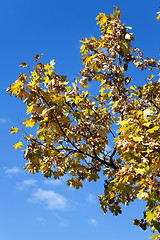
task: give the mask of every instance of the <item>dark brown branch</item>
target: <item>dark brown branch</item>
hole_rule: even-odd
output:
[[[68,137],[62,127],[59,121],[53,111],[52,112],[54,117],[57,123],[57,124],[65,137],[66,137],[68,141],[75,149],[71,150],[74,151],[75,151],[87,156],[91,158],[95,159],[101,163],[108,166],[109,167],[114,168],[112,169],[117,170],[117,167],[112,163],[107,162],[104,160],[98,157],[96,153],[95,152],[95,148],[93,152],[94,152],[94,156],[93,156],[88,153],[86,153],[82,151],[78,148],[77,147]],[[40,92],[40,91],[37,92],[41,95],[40,96],[45,103],[46,103],[49,108],[51,108],[50,104],[48,103],[44,97]]]
[[[149,99],[149,102],[153,104],[154,105],[156,109],[158,109],[159,112],[160,110],[160,109],[153,101]]]
[[[111,155],[109,161],[110,159],[110,164],[115,167],[115,170],[119,170],[118,169],[117,165],[116,167],[113,161],[113,158],[116,152],[116,148],[114,148],[114,150],[112,154]]]

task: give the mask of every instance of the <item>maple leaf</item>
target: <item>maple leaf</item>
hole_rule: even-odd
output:
[[[12,133],[16,134],[18,130],[18,128],[16,127],[10,127],[12,128],[8,131],[11,133]]]
[[[160,12],[157,12],[158,16],[156,18],[158,21],[160,18]]]
[[[151,80],[154,76],[154,74],[152,74],[146,79]]]
[[[40,58],[40,57],[37,53],[35,56],[34,54],[35,62]]]
[[[152,128],[147,130],[147,132],[152,133],[158,130],[159,128],[159,126],[156,126]]]
[[[13,147],[14,149],[21,148],[23,146],[22,142],[17,142]]]
[[[21,67],[27,67],[27,66],[26,62],[21,62],[20,68]]]
[[[25,122],[22,123],[27,127],[31,127],[31,128],[35,125],[35,121],[30,119],[25,119]]]
[[[80,47],[81,51],[80,51],[82,55],[86,55],[87,53],[85,45],[83,45]]]
[[[143,141],[143,138],[141,137],[133,137],[134,142],[135,141],[139,141],[137,142]]]
[[[20,92],[20,88],[23,84],[23,82],[18,79],[19,80],[15,80],[17,81],[12,85],[10,85],[10,89],[9,90],[11,95],[16,94]]]

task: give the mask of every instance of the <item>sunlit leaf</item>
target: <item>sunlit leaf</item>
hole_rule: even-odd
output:
[[[26,62],[21,62],[20,68],[21,67],[27,67],[27,66]]]
[[[152,128],[147,130],[147,132],[152,133],[158,130],[159,128],[159,126],[156,126]]]
[[[34,120],[26,119],[25,118],[25,122],[22,123],[26,126],[24,127],[33,127],[35,125],[35,121]]]
[[[35,56],[34,54],[35,61],[37,61],[40,57],[37,53]]]
[[[146,79],[151,80],[154,76],[154,74],[152,74]]]
[[[133,137],[133,140],[136,141],[140,142],[144,140],[143,139],[142,137]]]
[[[8,131],[11,133],[15,133],[13,134],[17,133],[18,129],[17,127],[10,127],[12,128]]]
[[[22,142],[17,142],[13,147],[14,149],[21,148],[23,146]]]
[[[160,12],[157,12],[158,16],[156,18],[158,21],[160,18]]]

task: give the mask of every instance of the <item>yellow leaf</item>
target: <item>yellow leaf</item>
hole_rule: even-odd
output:
[[[35,121],[29,119],[25,119],[25,122],[22,123],[27,127],[33,127],[35,125]]]
[[[117,106],[119,102],[119,101],[120,100],[116,101],[112,107],[114,108],[117,107]]]
[[[101,93],[103,93],[106,88],[104,87],[100,87],[102,88],[98,91]]]
[[[133,91],[135,91],[136,87],[137,86],[132,86],[129,88]]]
[[[80,47],[81,51],[80,51],[82,55],[86,55],[87,53],[86,48],[85,50],[85,45],[83,45]]]
[[[10,89],[11,95],[14,94],[20,93],[18,92],[21,90],[19,90],[22,85],[23,87],[23,82],[19,80],[18,80],[12,85],[10,85]]]
[[[137,114],[140,115],[144,114],[143,113],[143,111],[139,110],[138,110]]]
[[[118,124],[116,125],[123,125],[129,122],[126,120],[121,120],[123,121],[118,121]]]
[[[12,128],[8,131],[11,133],[15,133],[13,134],[17,133],[18,129],[17,127],[10,127]]]
[[[143,126],[149,127],[152,123],[150,122],[146,122],[148,123],[144,123]]]
[[[154,74],[152,74],[146,79],[151,80],[154,76]]]
[[[32,106],[28,107],[27,111],[26,109],[27,114],[31,113],[33,109],[34,105],[30,105]]]
[[[147,130],[147,132],[152,133],[158,130],[159,128],[159,126],[156,126],[152,128]]]
[[[22,142],[17,142],[13,147],[14,149],[21,148],[23,146]]]
[[[98,25],[99,23],[101,27],[103,25],[107,22],[107,18],[105,14],[103,13],[98,13],[100,14],[96,17],[97,23]]]
[[[135,141],[139,141],[137,142],[143,141],[142,137],[133,137],[134,142]]]
[[[43,78],[44,82],[43,83],[45,84],[49,82],[51,82],[50,78],[47,76]]]
[[[75,98],[75,104],[77,104],[77,103],[82,101],[84,99],[80,99],[82,98],[78,96],[76,97]]]
[[[112,33],[112,30],[109,28],[111,27],[107,28],[107,33],[110,33],[108,34]]]
[[[137,170],[136,168],[136,173],[139,174],[144,174],[145,173],[145,169],[143,168],[138,168]]]
[[[158,15],[156,19],[159,20],[160,18],[160,12],[157,12]]]
[[[131,29],[133,28],[129,26],[125,26],[126,29]]]
[[[26,62],[21,62],[20,68],[21,67],[27,67],[27,66]]]
[[[52,67],[47,63],[48,64],[44,65],[44,69],[47,70],[48,70]]]
[[[142,64],[139,60],[136,64],[136,67],[140,66]]]

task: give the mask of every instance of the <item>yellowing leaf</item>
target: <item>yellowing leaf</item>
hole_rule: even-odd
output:
[[[18,80],[12,85],[10,85],[10,91],[11,95],[14,94],[15,94],[19,93],[20,89],[19,91],[20,88],[23,84],[23,82],[19,80]]]
[[[140,66],[142,64],[139,60],[136,64],[136,67]]]
[[[37,78],[35,76],[32,80],[32,82],[28,85],[33,86],[36,84]]]
[[[147,130],[147,132],[152,133],[158,130],[159,128],[159,126],[156,126],[152,128]]]
[[[135,91],[136,87],[135,86],[131,86],[130,89],[133,91]]]
[[[77,96],[76,98],[75,96],[75,104],[77,104],[77,103],[82,101],[83,99],[81,97]]]
[[[149,127],[152,123],[150,122],[146,122],[148,123],[144,123],[143,126]]]
[[[156,18],[158,21],[160,18],[160,12],[157,12],[158,16]]]
[[[17,133],[18,129],[17,127],[10,127],[12,128],[8,131],[11,133],[15,133],[13,134]]]
[[[17,142],[13,147],[14,149],[21,148],[23,146],[22,142]]]
[[[116,101],[112,107],[113,108],[117,107],[117,106],[119,102],[119,101],[120,100]]]
[[[45,84],[51,82],[50,78],[47,76],[42,79],[44,80],[43,83]],[[53,80],[52,79],[52,81],[53,81]]]
[[[143,111],[139,110],[138,110],[137,114],[140,115],[144,114],[143,113]]]
[[[106,88],[104,87],[100,87],[102,88],[98,91],[101,93],[103,93]]]
[[[26,62],[21,62],[20,68],[21,67],[27,67],[27,66]]]
[[[22,123],[27,127],[33,127],[35,125],[35,121],[29,119],[25,119],[25,122]]]
[[[137,142],[143,141],[143,138],[141,137],[133,137],[134,142],[135,141],[139,141]]]
[[[98,13],[100,14],[96,17],[97,23],[98,25],[99,23],[101,27],[103,25],[107,22],[107,18],[105,14],[103,13]]]
[[[132,29],[132,27],[128,26],[124,27],[127,29]]]
[[[47,70],[48,70],[52,67],[47,63],[48,64],[44,65],[44,69]]]
[[[37,53],[35,56],[34,54],[35,62],[40,58],[40,57]]]
[[[116,125],[123,125],[129,122],[126,120],[121,120],[123,121],[118,121],[118,124]]]
[[[145,169],[143,168],[138,168],[136,171],[137,174],[144,174],[145,173]]]
[[[110,33],[108,34],[112,33],[112,30],[109,28],[111,27],[107,28],[107,33]]]
[[[85,46],[86,45],[83,45],[80,47],[81,51],[80,51],[82,55],[86,55],[87,53]]]
[[[151,80],[154,76],[154,74],[152,74],[146,79]]]
[[[28,107],[27,111],[26,109],[27,114],[31,113],[33,109],[34,105],[30,105],[32,106]]]

